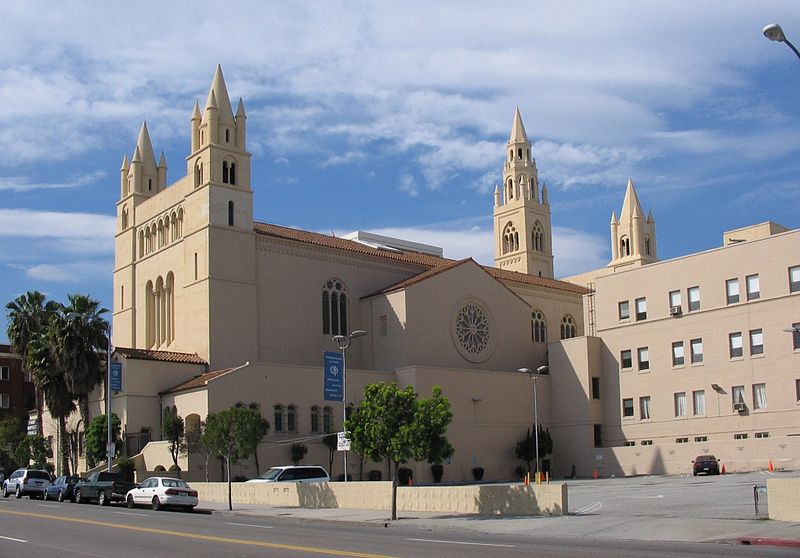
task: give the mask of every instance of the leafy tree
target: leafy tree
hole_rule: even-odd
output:
[[[397,517],[396,506],[399,464],[412,460],[420,461],[446,454],[452,448],[444,435],[452,418],[449,401],[443,397],[440,386],[434,386],[432,399],[419,401],[411,385],[401,390],[395,383],[373,383],[365,387],[363,400],[344,424],[353,450],[375,462],[388,458],[392,472],[392,493],[391,516],[394,521]]]
[[[11,448],[15,448],[25,435],[24,433],[22,421],[18,416],[7,416],[0,419],[0,449]]]
[[[292,444],[291,449],[291,460],[296,467],[308,453],[308,448],[305,444],[298,442]]]
[[[534,471],[530,463],[536,459],[536,438],[529,428],[524,436],[516,445],[516,456],[527,464],[527,472]],[[540,459],[551,453],[553,448],[552,440],[549,433],[549,429],[544,429],[541,424],[538,427],[539,455]]]
[[[85,432],[85,451],[88,468],[93,468],[98,463],[105,461],[106,457],[107,429],[107,419],[105,415],[99,415],[92,420]],[[112,424],[112,439],[115,444],[121,443],[120,434],[120,418],[113,412],[111,416]]]
[[[15,456],[19,464],[23,466],[28,466],[32,460],[34,468],[43,469],[47,461],[48,453],[48,446],[46,441],[41,435],[28,435],[20,441],[15,450]]]
[[[26,367],[29,346],[32,340],[42,334],[52,315],[59,309],[59,304],[54,301],[45,301],[46,296],[38,291],[31,291],[6,304],[7,320],[7,336],[14,351],[21,356],[23,367]],[[36,402],[38,431],[42,433],[42,398],[37,384],[36,389]]]
[[[334,461],[335,455],[338,449],[338,433],[327,433],[322,440],[324,445],[328,448],[329,452],[329,472],[332,479],[333,477],[333,471],[332,469]]]
[[[163,439],[168,441],[168,448],[174,464],[178,468],[178,456],[186,454],[187,449],[187,445],[185,437],[185,426],[183,418],[176,413],[173,413],[169,408],[165,408],[162,429]]]
[[[231,477],[231,464],[235,464],[253,454],[257,449],[258,445],[269,429],[269,423],[263,418],[258,410],[241,407],[225,410],[207,415],[205,428],[202,435],[202,443],[211,452],[225,461],[228,486],[229,510],[232,510]]]

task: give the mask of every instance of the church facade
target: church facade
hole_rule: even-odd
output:
[[[736,381],[722,381],[731,363],[711,364],[719,349],[706,331],[718,326],[717,283],[733,278],[752,283],[748,266],[763,260],[761,299],[728,312],[739,319],[729,332],[778,342],[777,328],[799,321],[800,295],[771,277],[800,272],[798,232],[778,230],[750,242],[666,262],[658,261],[654,217],[643,213],[633,184],[629,182],[621,214],[611,220],[612,260],[607,268],[560,281],[554,278],[549,192],[540,180],[532,148],[517,108],[493,205],[495,267],[448,259],[433,247],[361,233],[342,238],[255,221],[252,201],[264,186],[251,184],[244,103],[240,100],[234,113],[221,70],[217,68],[203,109],[196,103],[189,122],[191,148],[182,177],[169,184],[165,155],[157,159],[145,124],[130,159],[126,156],[121,167],[115,252],[112,360],[123,364],[123,389],[113,395],[110,408],[122,418],[126,455],[139,455],[144,469],[171,465],[159,436],[164,409],[177,412],[195,432],[207,415],[239,404],[259,409],[271,424],[254,460],[241,464],[235,474],[251,478],[269,466],[289,463],[292,443],[304,443],[310,451],[304,462],[330,465],[324,434],[341,430],[345,404],[324,400],[323,353],[338,350],[332,336],[366,330],[347,350],[346,405],[357,405],[365,384],[382,380],[411,386],[424,398],[438,384],[451,402],[454,418],[447,435],[456,453],[444,466],[444,481],[471,481],[479,468],[487,480],[516,479],[515,446],[534,422],[534,388],[539,422],[550,429],[555,449],[544,465],[557,477],[691,471],[686,455],[717,451],[753,455],[767,444],[787,443],[798,456],[792,435],[800,410],[799,348],[764,351],[764,357],[738,360]],[[707,396],[704,415],[689,415],[690,401],[711,382],[742,395],[749,411],[722,412],[722,397]],[[192,453],[180,461],[188,479],[222,479],[219,467]],[[387,475],[386,464],[365,463],[351,454],[347,475],[366,479],[372,470]],[[686,355],[697,337],[707,340],[704,367],[694,367]],[[428,464],[409,464],[418,483],[433,480]],[[661,363],[684,342],[684,368]],[[688,312],[697,286],[703,291],[702,311]],[[518,369],[543,367],[550,372],[534,381]],[[345,473],[338,454],[330,472],[333,479]],[[759,385],[767,383],[769,407],[755,409],[763,400]],[[680,319],[671,314],[675,302],[688,310]],[[102,413],[106,403],[98,392],[94,412]],[[771,438],[755,437],[769,429]]]

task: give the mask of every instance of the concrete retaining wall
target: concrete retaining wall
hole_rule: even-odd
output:
[[[565,515],[568,510],[567,485],[563,483],[535,486],[505,485],[435,486],[398,487],[397,511],[412,512],[416,511],[492,515]],[[343,483],[235,483],[231,485],[233,503],[292,507],[391,510],[391,482],[356,482]],[[228,502],[228,483],[213,483],[191,482],[192,489],[198,490],[200,501]]]
[[[767,479],[767,491],[769,518],[775,520],[796,522],[800,521],[800,478],[790,478],[786,479]]]

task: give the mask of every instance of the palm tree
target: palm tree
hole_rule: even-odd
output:
[[[85,295],[71,294],[67,305],[62,308],[52,323],[53,335],[52,344],[58,365],[64,372],[67,390],[77,399],[83,423],[89,424],[91,419],[88,401],[89,395],[102,381],[104,377],[102,365],[104,355],[108,347],[108,339],[106,335],[108,323],[101,315],[109,311],[99,306],[100,302]]]
[[[60,306],[56,301],[45,301],[45,295],[37,291],[30,291],[6,305],[8,327],[7,328],[7,336],[14,351],[22,357],[23,366],[27,370],[27,364],[28,348],[32,340],[40,336],[47,326],[50,319]],[[38,385],[36,385],[36,403],[38,430],[42,434],[42,396]]]

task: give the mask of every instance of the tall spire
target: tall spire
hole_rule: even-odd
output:
[[[525,131],[520,112],[519,107],[516,108],[516,109],[510,137],[509,142],[527,142],[529,141]]]
[[[634,217],[643,217],[643,212],[634,185],[630,177],[627,182],[627,186],[622,208],[620,215],[620,221],[627,221]]]
[[[230,102],[229,96],[220,65],[218,65],[212,82],[208,97],[207,106],[211,106],[212,96],[215,97],[216,105],[219,110],[219,118],[221,123],[234,124],[234,114]]]
[[[648,213],[646,218],[634,186],[633,182],[629,177],[619,220],[613,212],[611,222],[612,259],[607,266],[615,269],[619,266],[624,267],[632,265],[645,265],[658,260],[657,256],[655,222],[651,212]]]
[[[156,174],[157,167],[154,152],[148,130],[146,122],[143,122],[139,137],[137,141],[137,149],[139,150],[141,157],[143,172],[146,174]]]

